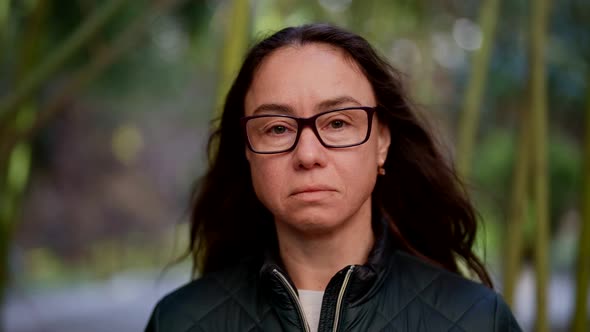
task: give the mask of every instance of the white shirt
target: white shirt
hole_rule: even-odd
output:
[[[299,297],[302,307],[306,319],[312,332],[317,332],[319,323],[322,302],[324,293],[323,291],[303,290],[298,289]]]

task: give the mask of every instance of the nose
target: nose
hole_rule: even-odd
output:
[[[316,167],[321,167],[325,166],[326,160],[326,148],[324,147],[316,136],[311,128],[304,128],[301,132],[297,145],[294,151],[294,166],[299,169],[310,169]]]

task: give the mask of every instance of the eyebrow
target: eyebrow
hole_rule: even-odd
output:
[[[337,107],[342,106],[345,104],[353,104],[356,106],[361,106],[361,103],[359,102],[354,98],[353,97],[344,95],[345,96],[341,96],[323,101],[318,105],[319,110],[324,110]]]
[[[267,103],[269,104],[264,104],[260,105],[254,110],[253,114],[255,115],[258,113],[270,112],[275,113],[281,113],[290,115],[294,114],[294,113],[293,109],[289,106],[288,105],[272,103]]]
[[[325,110],[341,106],[345,104],[353,104],[356,106],[361,106],[362,104],[352,97],[344,95],[338,97],[325,100],[319,103],[316,108],[319,110]],[[270,103],[265,104],[261,104],[254,110],[253,114],[255,114],[267,112],[280,113],[289,115],[293,115],[295,113],[292,107],[288,105],[282,104]]]

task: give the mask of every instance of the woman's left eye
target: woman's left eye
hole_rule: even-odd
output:
[[[335,129],[342,128],[345,124],[346,123],[342,120],[334,120],[330,122],[330,127]]]

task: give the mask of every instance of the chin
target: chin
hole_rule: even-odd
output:
[[[283,219],[283,223],[287,225],[287,227],[291,228],[303,233],[319,235],[322,234],[332,233],[344,224],[344,218],[336,214],[324,210],[320,213],[298,213],[298,215]]]

